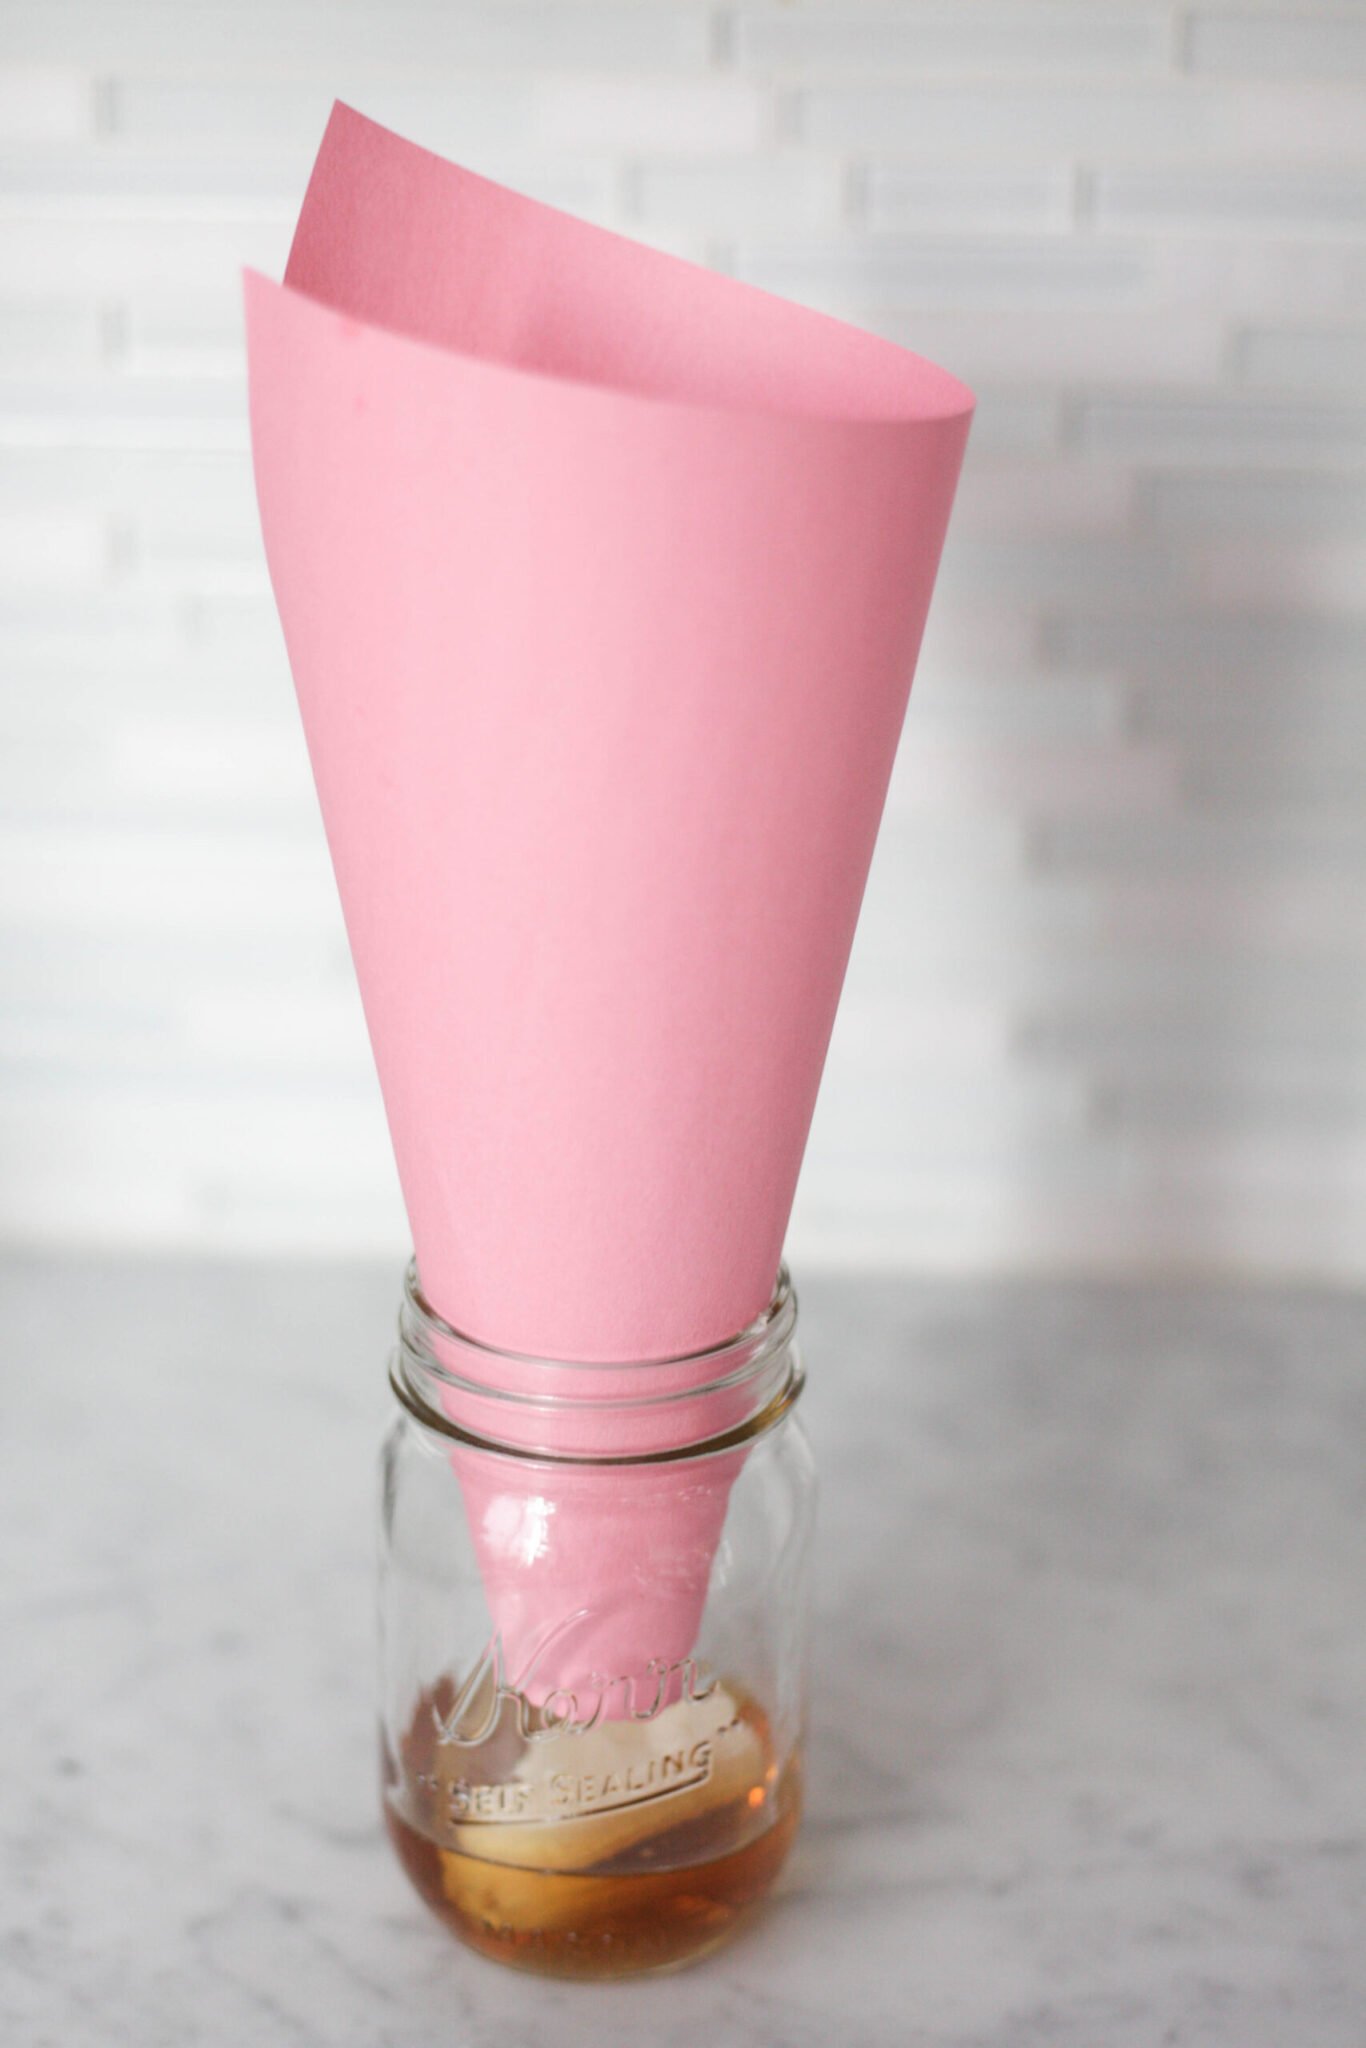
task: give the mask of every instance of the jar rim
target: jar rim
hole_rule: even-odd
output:
[[[552,1357],[505,1347],[480,1339],[445,1319],[422,1293],[415,1257],[408,1260],[403,1279],[403,1310],[413,1312],[423,1331],[501,1362],[538,1370],[604,1374],[684,1367],[714,1362],[719,1368],[733,1355],[748,1352],[757,1345],[757,1356],[788,1342],[796,1325],[797,1300],[786,1262],[780,1262],[772,1295],[762,1312],[743,1328],[720,1341],[691,1350],[639,1359],[585,1360]]]
[[[636,1361],[584,1361],[541,1358],[474,1340],[438,1314],[422,1294],[414,1260],[408,1261],[389,1380],[397,1400],[422,1427],[472,1449],[527,1464],[637,1466],[704,1457],[735,1449],[772,1429],[796,1402],[805,1379],[794,1341],[798,1305],[786,1264],[781,1264],[772,1296],[762,1313],[729,1338],[695,1351]]]
[[[469,1450],[524,1466],[572,1467],[582,1469],[651,1467],[717,1456],[745,1447],[772,1430],[795,1405],[805,1386],[805,1372],[795,1362],[780,1388],[763,1407],[721,1433],[665,1448],[614,1453],[594,1452],[557,1452],[540,1445],[522,1446],[468,1429],[417,1395],[399,1370],[390,1368],[390,1388],[404,1410],[420,1426]]]

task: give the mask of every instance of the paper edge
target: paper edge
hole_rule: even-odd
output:
[[[782,307],[786,314],[876,349],[894,363],[912,367],[940,388],[942,402],[920,402],[904,410],[854,413],[769,404],[725,403],[670,394],[658,394],[596,377],[572,377],[433,341],[402,327],[358,316],[323,295],[289,279],[289,259],[282,280],[273,280],[248,265],[242,268],[243,277],[251,275],[326,310],[350,326],[383,334],[448,359],[478,363],[524,380],[567,389],[587,390],[682,415],[764,419],[802,426],[881,431],[925,427],[974,415],[977,395],[951,371],[915,351],[855,323],[589,220],[495,180],[404,136],[337,97],[333,104],[308,183],[311,189],[330,135],[350,124],[375,131],[405,151],[430,159],[443,173],[485,187],[529,214],[554,216],[584,241],[606,241],[649,265],[704,279],[740,300]]]

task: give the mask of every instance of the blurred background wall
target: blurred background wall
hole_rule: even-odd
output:
[[[981,406],[793,1224],[796,1256],[944,1267],[1214,1268],[1366,1276],[1366,8],[1048,0],[712,5],[645,0],[6,0],[0,12],[0,1232],[8,1241],[403,1253],[402,1213],[256,525],[246,438],[239,265],[282,271],[292,219],[334,94],[428,146],[573,211],[856,320],[943,362],[979,390]]]

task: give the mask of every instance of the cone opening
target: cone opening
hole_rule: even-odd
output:
[[[565,212],[444,159],[337,100],[334,105],[303,204],[285,273],[285,287],[357,322],[509,369],[663,403],[763,414],[830,425],[923,423],[970,414],[974,396],[959,379],[900,345],[832,315]]]

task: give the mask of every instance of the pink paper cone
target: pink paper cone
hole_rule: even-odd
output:
[[[613,1361],[677,1355],[721,1340],[755,1318],[771,1291],[971,416],[971,394],[942,370],[856,329],[572,219],[455,167],[337,105],[313,171],[283,285],[245,274],[252,441],[263,531],[426,1296],[448,1320],[486,1342],[530,1354]],[[653,1653],[692,1627],[728,1480],[669,1509],[678,1554],[702,1558],[685,1599],[659,1558]],[[606,1598],[613,1544],[565,1538],[564,1574],[601,1575],[580,1604]],[[592,1528],[591,1474],[565,1490],[560,1527]],[[641,1649],[639,1604],[597,1654]],[[540,1596],[520,1589],[526,1626]]]

